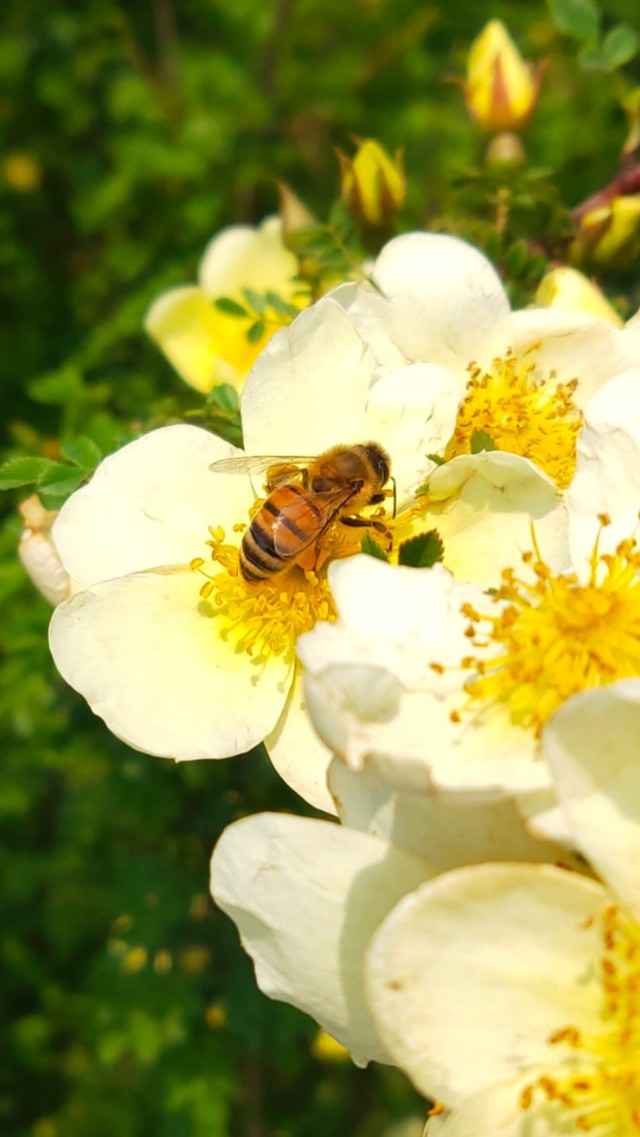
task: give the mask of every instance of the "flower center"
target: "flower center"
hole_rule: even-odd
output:
[[[295,658],[295,644],[298,636],[312,628],[318,620],[335,620],[336,614],[325,574],[305,571],[296,566],[258,583],[247,583],[241,574],[239,566],[239,546],[226,543],[224,529],[209,528],[211,539],[205,543],[211,548],[212,567],[201,556],[191,561],[191,569],[207,578],[200,590],[201,598],[211,605],[218,620],[220,638],[230,641],[238,653],[245,652],[258,664],[264,664],[271,655],[283,656],[291,665]]]
[[[525,554],[522,559],[531,565],[536,578],[532,584],[517,578],[512,569],[503,570],[502,583],[493,600],[503,604],[499,615],[482,615],[466,604],[461,611],[471,620],[468,634],[475,647],[486,649],[495,644],[501,651],[466,658],[462,663],[477,673],[464,684],[471,705],[478,700],[505,704],[513,723],[533,729],[537,737],[552,712],[573,694],[583,689],[604,685],[623,678],[640,675],[640,553],[633,539],[621,542],[614,554],[599,554],[597,541],[590,562],[590,572],[587,584],[579,584],[575,573],[555,577],[537,554]]]
[[[577,435],[582,423],[582,417],[572,399],[578,380],[558,384],[552,372],[546,378],[536,373],[535,346],[518,359],[510,350],[504,358],[494,358],[491,371],[485,373],[474,363],[469,368],[470,377],[465,396],[459,408],[455,429],[445,453],[447,459],[471,452],[473,436],[482,433],[489,436],[495,449],[512,453],[528,458],[548,474],[559,487],[567,487],[574,473]]]
[[[604,948],[599,968],[602,997],[601,1017],[605,1028],[602,1034],[587,1035],[573,1026],[566,1026],[555,1032],[549,1040],[551,1044],[570,1048],[565,1062],[551,1074],[545,1074],[524,1089],[520,1097],[520,1108],[528,1111],[541,1102],[554,1114],[556,1132],[586,1132],[598,1137],[635,1137],[640,1131],[640,928],[623,915],[615,905],[610,905],[600,915]]]

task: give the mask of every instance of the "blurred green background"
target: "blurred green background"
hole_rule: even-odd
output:
[[[57,456],[59,441],[84,434],[109,453],[138,429],[200,411],[202,399],[183,385],[140,329],[145,307],[162,288],[193,279],[201,251],[213,232],[234,221],[255,221],[277,208],[276,178],[286,181],[321,218],[339,193],[335,146],[351,151],[353,137],[375,137],[390,151],[404,147],[410,193],[401,226],[449,227],[476,237],[495,254],[520,300],[545,262],[528,260],[536,224],[552,228],[559,215],[615,176],[628,125],[620,103],[638,82],[637,58],[623,68],[590,69],[579,36],[560,33],[544,3],[419,2],[412,0],[145,0],[129,5],[112,0],[4,0],[0,44],[0,274],[3,316],[0,347],[3,453]],[[0,1134],[11,1137],[313,1137],[320,1132],[365,1137],[419,1135],[424,1105],[398,1073],[380,1068],[365,1071],[316,1053],[314,1024],[259,994],[233,928],[207,898],[208,857],[222,826],[244,813],[266,808],[302,810],[259,752],[229,762],[176,765],[134,753],[115,739],[55,674],[45,645],[49,608],[34,592],[14,554],[20,530],[15,493],[6,495],[0,544],[2,781],[0,808],[2,879],[0,933]],[[496,232],[492,184],[481,177],[463,180],[481,159],[485,141],[466,113],[460,87],[468,46],[490,15],[504,19],[528,60],[546,60],[540,103],[524,134],[531,169],[552,171],[524,204],[506,243]],[[636,0],[609,0],[600,9],[603,33],[621,22],[638,28]],[[578,11],[597,11],[589,0],[574,0]]]

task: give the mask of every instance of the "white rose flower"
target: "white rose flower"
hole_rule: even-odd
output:
[[[640,1007],[637,1000],[640,981],[640,769],[637,758],[640,729],[640,680],[632,679],[577,695],[557,710],[543,734],[563,816],[578,846],[603,876],[604,884],[549,866],[484,865],[448,873],[404,899],[379,929],[368,952],[366,988],[382,1043],[423,1093],[437,1097],[455,1110],[439,1132],[444,1137],[524,1137],[532,1132],[544,1137],[592,1132],[608,1137],[630,1137],[637,1132],[640,1095]]]

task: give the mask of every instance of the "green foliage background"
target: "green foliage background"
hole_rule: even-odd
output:
[[[487,10],[469,0],[351,0],[181,0],[143,0],[135,6],[111,0],[4,0],[0,46],[0,224],[2,443],[4,455],[60,456],[59,444],[83,435],[108,453],[140,429],[202,411],[202,400],[183,386],[140,330],[145,307],[164,287],[192,279],[205,241],[226,223],[256,220],[277,207],[276,178],[287,181],[321,218],[338,192],[337,146],[349,150],[352,136],[375,137],[391,151],[404,147],[410,194],[402,226],[448,227],[475,238],[495,256],[519,302],[527,300],[547,260],[531,240],[540,231],[562,235],[567,209],[614,177],[628,127],[619,100],[638,83],[637,64],[589,71],[579,36],[558,32],[544,3],[506,0]],[[259,995],[234,930],[207,898],[208,856],[221,828],[236,816],[266,808],[301,810],[259,752],[225,763],[172,764],[134,753],[114,739],[55,674],[46,647],[48,607],[32,590],[16,557],[18,492],[7,499],[0,545],[2,786],[0,800],[2,880],[0,932],[0,1132],[7,1137],[313,1137],[320,1132],[376,1137],[400,1120],[419,1118],[425,1106],[394,1071],[328,1064],[312,1056],[313,1023]],[[451,77],[462,76],[469,44],[489,15],[504,18],[527,58],[547,61],[540,104],[524,135],[531,167],[552,175],[516,185],[511,226],[504,236],[495,226],[495,180],[477,172],[484,144]],[[639,30],[634,0],[607,0],[601,10],[604,31],[622,22]],[[623,307],[637,303],[634,276],[604,280]],[[30,169],[30,185],[16,185],[15,157]],[[596,10],[588,0],[575,1],[569,20]]]

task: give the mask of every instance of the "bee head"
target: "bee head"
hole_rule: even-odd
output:
[[[374,442],[368,442],[359,448],[370,464],[377,478],[380,487],[384,486],[390,478],[391,465],[389,456],[382,446]]]

